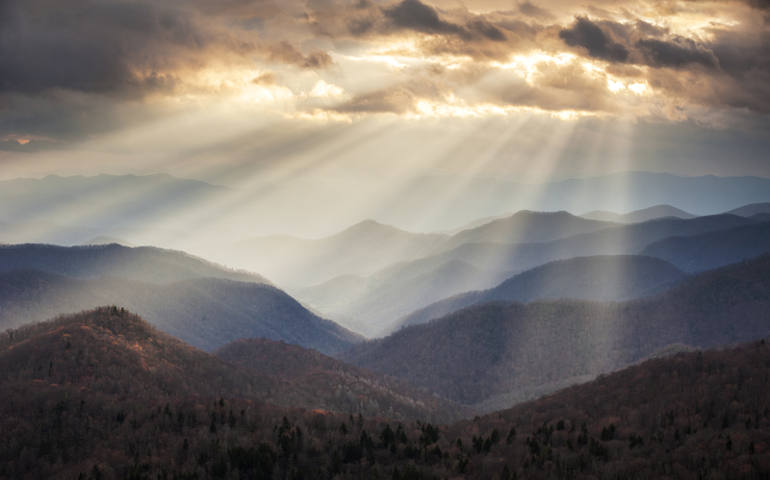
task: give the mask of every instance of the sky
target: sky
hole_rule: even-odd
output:
[[[0,0],[0,178],[109,173],[166,173],[238,188],[265,202],[285,202],[320,184],[355,204],[356,215],[367,216],[366,200],[376,196],[378,203],[426,175],[446,177],[450,193],[474,178],[494,178],[529,183],[634,170],[668,172],[685,175],[770,175],[770,3],[765,0],[518,1],[514,0],[211,0]]]

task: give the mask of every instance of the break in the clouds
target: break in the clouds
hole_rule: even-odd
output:
[[[508,118],[537,112],[567,121],[585,116],[669,123],[692,122],[712,128],[728,128],[741,122],[762,122],[770,112],[770,12],[766,1],[735,1],[640,0],[631,2],[550,0],[541,2],[482,0],[461,3],[437,0],[231,0],[223,1],[133,0],[3,0],[0,11],[0,146],[21,151],[67,144],[182,115],[230,106],[253,121],[355,122],[368,117],[388,116],[415,121],[443,118]]]

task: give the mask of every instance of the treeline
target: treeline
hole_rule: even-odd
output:
[[[0,473],[1,478],[182,479],[300,478],[305,479],[356,478],[409,479],[462,477],[507,479],[588,478],[766,478],[770,473],[770,403],[767,392],[770,370],[770,347],[762,341],[730,351],[684,354],[647,363],[509,410],[447,426],[418,422],[405,423],[318,411],[287,410],[246,400],[173,398],[140,402],[78,388],[41,382],[3,385],[1,414]]]

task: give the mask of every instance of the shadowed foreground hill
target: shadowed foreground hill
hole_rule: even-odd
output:
[[[470,439],[471,454],[465,472],[471,478],[558,478],[617,478],[640,479],[665,478],[697,478],[756,479],[770,476],[770,398],[767,394],[767,383],[770,378],[770,346],[763,340],[731,349],[677,354],[672,357],[651,360],[582,385],[563,390],[551,396],[472,421],[458,423],[444,433],[449,439],[462,438],[465,446]]]
[[[618,303],[571,301],[537,302],[525,305],[518,303],[489,303],[468,308],[426,324],[406,328],[386,338],[361,344],[343,356],[344,360],[369,369],[403,378],[411,383],[428,387],[450,399],[490,411],[605,372],[612,371],[642,359],[671,344],[678,343],[700,347],[710,347],[745,341],[770,335],[770,255],[758,259],[695,276],[663,294],[644,299]]]
[[[654,293],[658,290],[674,284],[684,278],[684,274],[670,263],[655,258],[640,256],[594,256],[552,262],[512,277],[492,289],[463,293],[435,303],[417,311],[404,318],[401,324],[405,326],[420,324],[445,315],[470,305],[492,301],[525,302],[541,299],[579,299],[603,301],[627,300]]]
[[[457,419],[458,409],[449,402],[441,402],[430,394],[419,392],[402,381],[390,380],[331,359],[317,352],[266,340],[246,340],[229,345],[220,352],[222,358],[206,353],[155,329],[136,315],[118,307],[103,307],[93,310],[0,333],[0,384],[42,383],[46,385],[69,386],[124,398],[248,398],[285,406],[312,408],[401,419]],[[244,368],[238,365],[268,358],[271,366],[287,368]],[[323,374],[329,382],[309,382],[313,374]],[[310,365],[313,359],[319,359],[317,366]],[[305,375],[298,374],[297,368],[304,370]]]
[[[724,351],[689,353],[651,361],[512,409],[447,426],[275,407],[247,398],[226,396],[228,390],[244,393],[256,385],[240,372],[228,372],[226,364],[154,331],[131,315],[110,309],[30,327],[0,338],[0,430],[0,478],[122,479],[193,478],[327,479],[552,478],[766,478],[770,469],[770,398],[765,394],[770,371],[770,349],[763,341]]]
[[[5,385],[23,384],[28,382],[59,385],[72,385],[87,390],[121,397],[144,398],[179,396],[249,396],[267,390],[268,384],[255,382],[256,376],[251,376],[202,351],[196,349],[175,338],[156,330],[137,316],[117,307],[104,307],[95,310],[6,331],[0,334],[0,381]]]
[[[468,413],[455,404],[440,399],[429,392],[415,388],[394,377],[388,377],[361,369],[314,351],[293,345],[264,339],[246,339],[230,343],[215,352],[219,358],[229,363],[264,376],[271,376],[293,385],[301,386],[303,393],[309,396],[302,403],[292,402],[284,395],[274,392],[271,397],[282,398],[281,404],[310,405],[327,410],[359,412],[366,416],[382,416],[390,418],[408,418],[435,421],[455,419],[462,413]]]
[[[159,285],[116,278],[78,279],[37,271],[15,271],[0,275],[0,328],[7,328],[44,320],[63,312],[76,312],[100,305],[118,305],[140,314],[156,327],[196,347],[210,351],[239,338],[262,337],[285,341],[330,353],[340,352],[359,340],[359,336],[330,321],[317,317],[284,292],[270,285],[213,278],[192,279],[164,285]]]

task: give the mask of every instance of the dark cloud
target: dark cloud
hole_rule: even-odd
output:
[[[51,89],[62,89],[89,93],[128,96],[142,96],[152,92],[173,92],[190,72],[205,67],[210,60],[252,62],[254,56],[263,56],[303,68],[324,68],[332,63],[329,55],[321,50],[303,54],[287,41],[262,41],[254,30],[234,28],[243,24],[243,18],[275,12],[275,6],[265,1],[228,0],[221,2],[172,2],[105,0],[96,2],[89,0],[0,0],[0,92],[35,94]]]
[[[770,10],[770,0],[746,0],[746,3],[754,8],[762,10]]]
[[[528,1],[524,1],[518,5],[518,11],[527,16],[544,20],[549,20],[553,19],[553,15],[547,10],[537,6]]]
[[[307,55],[303,54],[287,41],[284,41],[268,47],[269,56],[271,60],[294,65],[302,68],[315,69],[321,69],[330,66],[333,62],[331,57],[328,53],[320,51],[313,52]]]
[[[384,36],[410,31],[428,34],[435,37],[454,38],[467,42],[469,51],[477,50],[478,44],[488,42],[503,42],[507,40],[505,29],[488,20],[484,15],[455,15],[451,20],[447,19],[435,8],[418,0],[403,0],[386,6],[380,6],[368,1],[362,1],[355,5],[345,17],[345,25],[344,34],[349,34],[355,37]],[[312,10],[311,17],[315,19],[322,19],[323,24],[315,23],[314,25],[318,31],[331,36],[340,36],[342,32],[333,25],[340,21],[329,16],[328,11]]]
[[[275,85],[276,81],[275,73],[270,72],[266,72],[257,76],[252,79],[252,83],[259,85]]]
[[[659,67],[681,68],[696,65],[715,69],[718,65],[717,58],[709,48],[690,39],[679,36],[671,36],[666,29],[639,20],[633,24],[623,24],[612,21],[592,21],[584,17],[578,17],[572,26],[561,30],[558,35],[567,45],[584,48],[590,57],[617,63],[629,63]]]
[[[715,56],[711,53],[699,47],[693,40],[678,38],[675,42],[652,39],[644,39],[637,42],[636,46],[642,53],[648,64],[655,67],[668,67],[679,68],[694,64],[699,64],[705,67],[711,68],[715,68],[717,64]]]
[[[398,86],[359,95],[350,100],[335,107],[331,110],[341,113],[351,113],[355,114],[366,113],[390,113],[403,114],[414,110],[416,98],[413,92],[409,89],[404,87]]]
[[[125,92],[168,88],[174,85],[174,76],[170,71],[181,59],[180,52],[184,50],[200,50],[210,42],[207,34],[194,28],[190,18],[182,11],[157,7],[151,4],[97,3],[75,0],[71,1],[64,7],[54,2],[42,0],[5,0],[0,18],[0,91],[36,93],[49,88],[61,88],[79,91],[103,93],[118,91]]]
[[[559,32],[559,36],[567,45],[585,48],[590,56],[596,58],[613,62],[625,62],[629,56],[629,52],[627,48],[621,44],[616,42],[603,30],[597,25],[585,17],[579,17],[571,27],[563,29]]]
[[[424,33],[443,34],[449,33],[454,34],[462,33],[462,28],[458,25],[442,20],[434,8],[422,3],[418,0],[404,0],[394,6],[383,10],[385,15],[392,23],[395,27],[410,29]]]
[[[502,30],[488,21],[480,17],[471,20],[468,22],[467,27],[470,32],[477,34],[490,40],[500,42],[506,40],[506,37]]]

